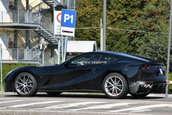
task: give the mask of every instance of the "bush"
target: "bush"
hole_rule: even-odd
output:
[[[169,84],[169,91],[168,91],[171,95],[172,91],[172,84]],[[170,73],[168,77],[169,77],[168,80],[171,81],[172,81],[172,73]]]

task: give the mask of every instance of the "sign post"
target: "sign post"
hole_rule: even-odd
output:
[[[103,0],[103,51],[106,51],[106,10],[107,0]]]
[[[61,25],[61,35],[68,36],[74,36],[75,35],[75,31],[76,17],[76,11],[70,10],[62,10]]]
[[[63,10],[61,11],[54,11],[54,35],[61,35],[61,39],[57,42],[59,42],[58,45],[58,63],[59,65],[61,61],[63,62],[65,61],[67,46],[67,37],[64,36],[70,36],[74,37],[75,36],[75,32],[76,16],[76,11],[70,10]],[[62,61],[61,58],[61,54],[62,56]]]
[[[0,62],[1,60],[0,65],[0,69],[1,81],[0,82],[1,86],[0,84],[1,89],[0,89],[2,92],[3,88],[3,80],[2,76],[3,78],[2,73],[2,45],[0,43]]]

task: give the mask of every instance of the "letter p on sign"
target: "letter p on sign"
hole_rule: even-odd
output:
[[[68,10],[62,10],[62,17],[61,22],[61,26],[66,27],[68,27],[75,28],[76,18],[76,11]]]
[[[65,21],[70,19],[70,17],[68,14],[64,14],[64,22],[67,22]]]

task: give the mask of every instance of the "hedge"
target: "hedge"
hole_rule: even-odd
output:
[[[169,93],[172,94],[172,84],[169,84]],[[169,81],[172,81],[172,73],[170,73],[169,76]]]

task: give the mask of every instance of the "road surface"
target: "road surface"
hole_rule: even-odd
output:
[[[0,95],[0,115],[32,115],[86,115],[104,115],[108,114],[113,115],[117,114],[118,115],[141,115],[139,114],[146,115],[171,115],[172,113],[172,95],[168,95],[170,96],[166,98],[164,98],[162,94],[160,95],[154,94],[147,97],[143,99],[136,99],[128,95],[126,99],[109,99],[104,96],[105,95],[85,94],[63,94],[59,96],[55,97],[50,97],[45,94],[39,94],[33,97],[20,97],[13,93],[8,94],[4,93],[3,93],[1,94]]]

